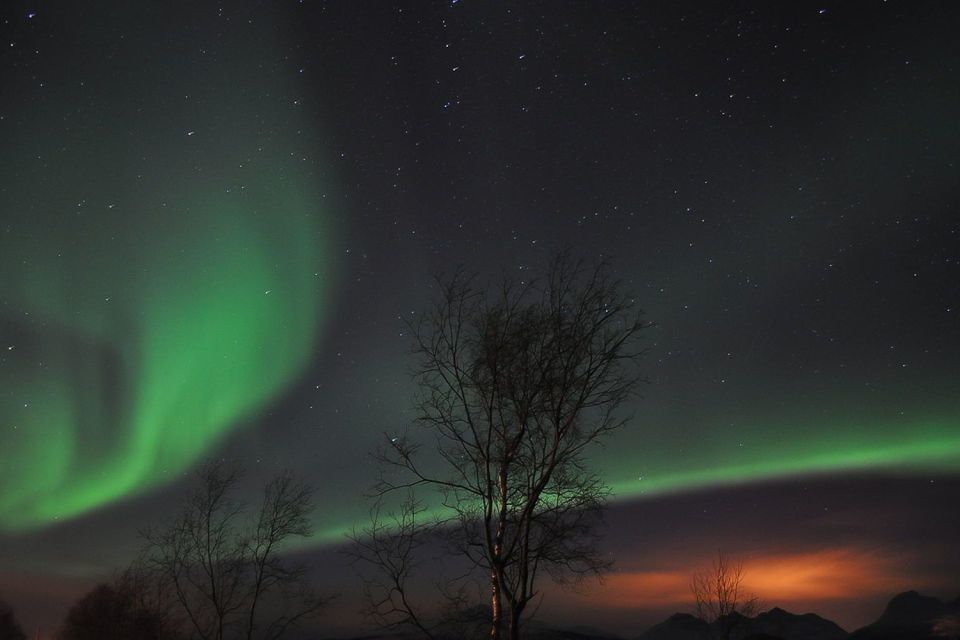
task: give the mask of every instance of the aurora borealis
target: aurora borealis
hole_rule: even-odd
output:
[[[161,485],[199,460],[276,398],[304,369],[315,345],[330,284],[328,253],[332,239],[317,180],[299,166],[302,157],[283,152],[298,148],[280,105],[252,103],[236,86],[250,75],[250,62],[231,49],[229,58],[187,78],[168,78],[160,61],[179,52],[174,44],[153,63],[138,44],[122,49],[123,63],[86,55],[98,34],[82,33],[70,43],[79,55],[55,82],[60,86],[38,109],[27,105],[6,116],[17,122],[14,143],[19,153],[4,156],[3,174],[17,182],[2,195],[5,233],[1,255],[5,360],[0,379],[5,392],[0,407],[4,452],[0,476],[0,529],[31,529],[75,516]],[[98,101],[103,74],[118,75],[134,98],[125,104]],[[180,113],[165,113],[167,105],[140,106],[147,90],[180,97],[188,102]],[[220,115],[197,131],[188,128],[189,112],[205,101]],[[67,118],[57,118],[57,104],[82,104]],[[269,90],[284,93],[284,78],[269,78]],[[262,135],[281,120],[284,124],[267,145]],[[309,122],[297,122],[298,130],[311,128]],[[138,66],[134,78],[124,66]]]
[[[29,327],[13,326],[17,341],[8,347],[5,388],[17,390],[7,396],[2,418],[12,430],[5,443],[12,462],[5,466],[0,514],[5,528],[31,527],[82,513],[163,482],[164,475],[185,469],[284,388],[303,368],[315,340],[324,281],[311,275],[320,269],[313,228],[301,218],[308,204],[294,194],[273,192],[254,184],[243,199],[217,196],[189,199],[180,206],[191,211],[191,231],[169,232],[161,215],[144,239],[120,239],[128,248],[104,259],[80,243],[64,240],[66,247],[49,256],[6,254],[31,270],[15,281],[26,286],[6,293],[30,316]],[[257,212],[276,212],[273,224],[287,225],[279,231],[264,230]],[[73,237],[76,229],[68,229],[63,238]],[[94,298],[91,290],[110,295]],[[70,290],[79,284],[82,296]],[[95,224],[116,225],[110,219]]]
[[[370,454],[382,437],[408,427],[413,393],[407,324],[434,294],[432,277],[463,265],[491,281],[505,273],[526,279],[564,246],[590,259],[606,256],[652,322],[642,385],[628,427],[592,455],[615,494],[609,539],[621,596],[601,596],[624,611],[656,583],[678,600],[684,573],[721,545],[756,561],[756,585],[860,620],[882,596],[865,584],[957,590],[942,577],[960,564],[945,542],[960,533],[946,506],[960,495],[960,224],[957,156],[960,52],[953,33],[960,8],[902,2],[740,5],[542,2],[496,7],[465,0],[416,5],[282,0],[267,2],[16,2],[0,7],[0,551],[0,593],[39,624],[62,613],[67,595],[48,605],[44,594],[79,591],[129,560],[140,528],[172,511],[198,461],[217,456],[243,465],[250,485],[289,466],[317,488],[316,534],[301,552],[322,558],[332,590],[350,590],[350,571],[332,558],[345,533],[368,513],[362,494],[375,476]],[[802,565],[848,568],[850,598],[811,599],[802,579],[785,580]],[[588,611],[595,596],[564,601],[564,615]],[[717,510],[727,514],[719,527],[706,518]]]

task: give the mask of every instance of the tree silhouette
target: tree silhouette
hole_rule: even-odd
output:
[[[363,576],[363,614],[383,628],[411,627],[428,639],[435,640],[442,635],[439,622],[428,618],[426,610],[413,602],[410,581],[422,561],[418,554],[428,543],[433,529],[425,525],[423,519],[424,507],[409,494],[397,510],[384,514],[379,502],[372,507],[369,525],[351,533],[352,546],[346,552],[355,561],[375,566],[376,570],[373,576]]]
[[[176,624],[168,599],[158,598],[153,586],[144,575],[129,568],[109,584],[100,584],[78,600],[68,611],[59,636],[63,640],[177,640],[184,637]]]
[[[308,584],[305,566],[289,563],[280,553],[283,545],[295,538],[310,536],[311,528],[308,518],[311,508],[312,490],[287,471],[277,475],[264,487],[262,500],[252,520],[248,519],[248,507],[233,498],[240,476],[238,470],[211,461],[198,472],[199,485],[185,500],[178,516],[164,527],[143,532],[146,543],[142,562],[158,582],[168,586],[187,625],[203,640],[222,640],[229,638],[276,640],[299,621],[319,612],[330,599],[315,595]]]
[[[6,601],[0,600],[0,640],[26,640],[26,635],[16,619],[12,609]]]
[[[477,286],[477,279],[460,273],[440,284],[438,301],[413,326],[418,363],[417,434],[388,437],[381,455],[385,473],[375,492],[382,498],[396,491],[427,491],[444,510],[440,528],[450,549],[464,556],[484,575],[489,587],[490,637],[496,640],[507,630],[511,639],[519,638],[521,620],[528,606],[540,594],[539,579],[545,574],[561,584],[604,572],[609,562],[599,553],[597,524],[609,489],[587,463],[586,451],[625,423],[618,410],[637,387],[638,337],[648,325],[604,263],[591,267],[563,252],[552,261],[543,280],[508,282],[489,292]],[[381,569],[381,584],[398,596],[384,600],[382,612],[407,621],[414,617],[397,590],[407,589],[389,574],[405,547],[380,534],[372,548],[357,548],[359,558]],[[399,528],[398,535],[411,536],[422,528]]]
[[[744,617],[754,617],[760,608],[759,600],[755,595],[746,593],[743,584],[743,563],[739,560],[733,560],[718,550],[717,556],[710,566],[695,573],[691,581],[691,590],[695,600],[695,610],[698,617],[711,625],[711,629],[723,640],[728,640]]]

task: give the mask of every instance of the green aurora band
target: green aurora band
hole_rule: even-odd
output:
[[[600,456],[595,462],[597,466],[609,468],[604,474],[612,489],[612,497],[615,501],[653,499],[678,493],[760,482],[802,478],[825,474],[864,471],[896,474],[924,472],[932,475],[960,472],[960,426],[953,420],[932,419],[925,422],[876,424],[854,436],[849,423],[817,428],[817,438],[784,438],[770,446],[760,455],[741,450],[718,457],[716,448],[709,446],[698,447],[687,457],[678,459],[672,450],[676,445],[664,444],[664,454],[649,453],[629,463]],[[331,527],[318,522],[316,534],[305,545],[342,543],[358,522],[364,522],[366,514],[358,510],[353,515],[356,520]],[[643,469],[643,475],[630,478],[625,472],[630,467]],[[811,433],[815,430],[791,429],[796,434]],[[868,434],[885,433],[880,442]],[[823,436],[824,430],[837,436],[832,439]],[[433,515],[446,515],[439,509],[431,509]]]
[[[78,515],[176,479],[241,425],[248,424],[290,386],[313,358],[331,278],[327,257],[333,243],[320,189],[302,139],[311,131],[306,117],[271,95],[289,94],[282,78],[250,58],[264,49],[242,41],[207,68],[189,64],[173,73],[160,62],[200,49],[191,43],[156,39],[150,32],[133,36],[116,56],[104,57],[78,32],[78,56],[64,66],[86,82],[63,80],[48,101],[16,113],[18,136],[0,162],[6,186],[0,193],[4,225],[0,246],[0,461],[0,531],[24,531]],[[96,97],[117,94],[116,85],[130,86],[128,97],[105,102]],[[255,93],[243,89],[245,81],[267,88]],[[63,105],[81,105],[65,119]],[[178,49],[157,54],[151,45]]]
[[[702,462],[679,471],[650,464],[651,474],[627,480],[615,479],[611,488],[617,498],[656,497],[675,492],[829,473],[871,470],[891,472],[915,472],[920,470],[936,473],[960,470],[960,431],[955,423],[929,422],[918,426],[914,431],[920,438],[902,434],[880,443],[858,442],[837,443],[828,441],[783,443],[779,450],[752,460],[730,460],[721,465],[712,465]]]

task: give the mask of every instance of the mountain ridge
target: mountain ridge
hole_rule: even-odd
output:
[[[911,590],[894,595],[877,620],[852,632],[848,632],[834,622],[815,613],[794,614],[780,607],[774,607],[751,618],[735,613],[728,617],[729,640],[960,640],[960,599],[944,601]],[[637,636],[633,636],[633,640],[712,640],[727,639],[719,623],[711,624],[688,613],[677,612]],[[614,640],[621,637],[598,629],[585,627],[557,628],[540,622],[527,628],[523,636],[526,640]],[[372,633],[364,636],[356,636],[348,640],[412,640],[417,636],[400,633],[379,635]]]

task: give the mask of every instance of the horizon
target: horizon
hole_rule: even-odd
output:
[[[706,489],[675,496],[644,497],[612,503],[607,509],[607,544],[618,553],[617,561],[602,585],[590,580],[580,592],[544,585],[549,590],[535,621],[560,628],[587,627],[631,638],[675,613],[695,613],[689,582],[694,572],[707,566],[717,551],[711,544],[723,539],[732,556],[744,561],[746,589],[759,597],[764,611],[777,607],[794,614],[814,613],[851,632],[877,620],[892,597],[910,590],[948,602],[960,597],[952,535],[960,515],[940,508],[942,499],[960,491],[960,479],[953,476],[923,477],[865,474],[783,480],[772,485]],[[348,544],[345,538],[340,544],[301,549],[293,555],[304,558],[311,567],[325,567],[313,580],[320,589],[338,592],[341,601],[309,627],[317,637],[344,638],[377,630],[359,614],[360,603],[355,570],[341,552]],[[20,618],[40,622],[31,612],[55,605],[53,619],[42,621],[51,634],[70,605],[92,586],[90,579],[61,576],[59,598],[50,599],[45,574],[12,573],[0,575],[0,595],[9,596],[15,586],[22,588],[34,578],[43,582],[6,600],[19,605]],[[943,520],[931,531],[924,521],[902,522],[885,536],[864,537],[856,520],[874,520],[887,509],[924,513],[940,509]],[[736,506],[753,504],[765,494],[832,494],[828,499],[818,498],[816,506],[790,517],[798,502],[786,499],[778,510],[751,515]],[[912,557],[888,557],[891,541],[902,535],[915,536],[914,553],[943,560],[907,577]],[[698,537],[674,538],[670,524],[696,513],[711,527]],[[837,544],[827,547],[805,540],[813,530],[830,525]],[[918,503],[917,485],[937,486],[943,485],[925,498],[930,504]],[[725,536],[742,537],[741,525],[754,532],[738,544],[755,552],[743,552]],[[636,511],[658,523],[636,532]],[[881,500],[871,505],[856,504],[869,494],[878,492]],[[106,565],[93,581],[108,580],[115,567]],[[824,581],[841,581],[827,593],[820,586]],[[722,509],[731,517],[717,519],[709,510]],[[830,512],[844,513],[839,524]],[[106,540],[105,549],[115,549],[114,541]],[[638,548],[652,550],[646,554],[629,551]],[[781,550],[757,552],[765,547]]]

